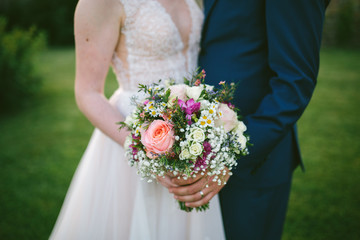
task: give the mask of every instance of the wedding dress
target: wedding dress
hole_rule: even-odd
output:
[[[210,201],[210,209],[205,212],[195,212],[187,213],[179,209],[178,204],[165,187],[158,183],[148,183],[136,175],[136,169],[129,166],[124,156],[123,148],[105,135],[100,130],[95,129],[88,146],[82,158],[74,176],[50,239],[78,240],[123,239],[145,240],[186,239],[225,239],[224,234],[219,203],[217,196]],[[188,35],[187,44],[184,43],[179,30],[164,6],[156,0],[119,0],[123,6],[126,14],[125,23],[120,32],[125,36],[126,56],[114,53],[112,62],[113,68],[119,83],[119,88],[110,99],[111,104],[115,107],[125,116],[129,114],[133,107],[130,103],[130,97],[137,93],[137,87],[139,83],[147,84],[171,77],[178,82],[182,81],[183,76],[195,70],[197,59],[203,14],[194,0],[184,0],[190,13],[191,21],[191,30]]]

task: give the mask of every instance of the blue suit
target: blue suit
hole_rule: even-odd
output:
[[[239,83],[234,102],[236,106],[241,109],[241,113],[248,128],[247,132],[253,145],[249,149],[250,155],[240,159],[232,177],[219,194],[227,239],[280,239],[286,212],[293,170],[300,164],[303,169],[299,150],[296,129],[296,123],[308,104],[315,88],[319,65],[319,54],[324,14],[328,1],[324,0],[204,0],[205,18],[202,35],[199,65],[207,72],[206,83],[216,85],[221,81]]]

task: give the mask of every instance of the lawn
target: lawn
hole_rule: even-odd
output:
[[[302,173],[299,169],[295,172],[288,214],[285,228],[284,239],[360,239],[360,189],[358,184],[360,180],[360,106],[360,50],[347,50],[323,49],[321,56],[321,64],[317,88],[307,109],[299,122],[299,133],[302,152],[306,167],[306,173]]]
[[[41,93],[28,108],[18,113],[0,118],[0,239],[47,239],[54,224],[72,176],[90,137],[93,127],[79,111],[76,106],[73,93],[74,65],[74,49],[50,49],[39,56],[37,60],[38,67],[45,81]],[[310,105],[299,122],[299,132],[302,151],[307,171],[303,173],[299,169],[295,172],[288,214],[283,239],[360,239],[359,225],[360,217],[360,189],[357,184],[360,180],[360,107],[360,50],[323,49],[321,56],[321,68],[317,87]],[[106,92],[108,97],[117,86],[113,75],[110,71]]]

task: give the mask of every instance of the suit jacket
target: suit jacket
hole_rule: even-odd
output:
[[[234,102],[240,110],[253,146],[249,147],[249,155],[240,159],[227,187],[259,187],[274,186],[290,180],[293,169],[299,164],[303,167],[299,149],[295,123],[299,119],[309,102],[314,90],[319,67],[319,54],[325,9],[328,4],[328,0],[205,0],[204,6],[205,12],[205,18],[202,35],[199,65],[207,72],[206,83],[215,85],[222,81],[239,83]]]

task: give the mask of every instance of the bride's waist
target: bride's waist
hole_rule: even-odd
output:
[[[159,82],[160,79],[163,84],[167,80],[171,79],[178,83],[182,82],[184,77],[189,77],[189,71],[187,71],[185,67],[180,68],[176,67],[172,68],[166,68],[157,70],[153,69],[149,71],[145,69],[136,69],[136,71],[132,70],[128,76],[124,76],[119,74],[117,77],[120,89],[124,91],[130,92],[134,94],[139,90],[139,84],[149,85],[150,84]]]
[[[141,92],[140,94],[137,90],[131,91],[133,90],[126,90],[120,87],[113,94],[110,98],[110,103],[124,116],[126,116],[130,114],[133,109],[135,109],[135,102],[136,100],[140,100],[144,98],[144,94]]]
[[[138,92],[138,88],[134,89],[130,89],[120,86],[112,95],[110,98],[111,103],[112,102],[121,100],[126,101],[128,100],[129,101],[134,98],[136,98],[140,99],[144,97],[144,93],[140,92]]]

